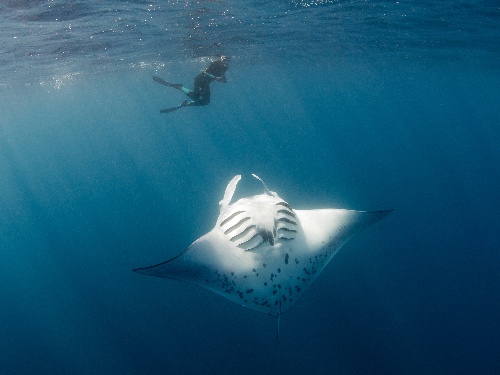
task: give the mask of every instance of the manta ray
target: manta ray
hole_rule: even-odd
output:
[[[257,175],[252,175],[263,184],[263,194],[242,198],[231,204],[231,201],[242,175],[237,175],[228,184],[223,198],[219,203],[220,212],[214,228],[191,244],[186,250],[173,258],[157,265],[132,270],[142,274],[194,283],[249,309],[277,317],[289,310],[319,275],[342,246],[354,235],[388,215],[392,210],[370,212],[341,209],[324,209],[298,210],[294,209],[276,193],[269,190],[265,183]]]

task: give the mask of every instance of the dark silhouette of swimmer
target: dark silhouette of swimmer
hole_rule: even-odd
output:
[[[157,76],[153,76],[153,80],[166,86],[175,88],[185,93],[191,100],[185,100],[180,105],[173,107],[161,110],[160,113],[168,113],[187,106],[202,106],[210,104],[210,82],[215,81],[225,83],[227,82],[224,74],[228,68],[229,58],[228,56],[221,56],[221,58],[212,62],[206,69],[195,77],[194,82],[194,90],[192,91],[181,84],[173,84],[168,82]]]

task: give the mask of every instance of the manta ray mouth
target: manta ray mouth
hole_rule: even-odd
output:
[[[281,200],[275,203],[269,203],[257,210],[240,209],[231,213],[221,221],[220,227],[229,240],[242,249],[246,251],[254,249],[263,244],[275,245],[277,240],[293,240],[297,231],[297,217],[293,210],[287,202]]]

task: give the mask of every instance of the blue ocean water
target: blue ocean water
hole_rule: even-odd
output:
[[[2,374],[495,374],[500,371],[500,228],[498,223],[500,175],[500,9],[497,1],[280,1],[75,1],[15,0],[0,3],[0,231],[0,361]],[[276,341],[277,319],[248,310],[194,285],[131,273],[133,268],[155,264],[175,256],[214,225],[225,186],[234,175],[242,173],[241,194],[261,192],[249,174],[256,173],[296,209],[332,207],[365,210],[395,209],[394,213],[348,242],[306,293],[281,319],[279,347]],[[153,74],[191,87],[194,76],[222,53],[232,57],[225,84],[212,83],[212,104],[160,115],[159,110],[183,102],[183,93],[154,83]]]

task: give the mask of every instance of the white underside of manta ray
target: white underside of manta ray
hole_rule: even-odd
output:
[[[243,198],[231,204],[231,200],[241,176],[237,175],[230,181],[220,202],[220,213],[213,229],[198,239],[179,255],[161,264],[133,270],[142,274],[190,282],[210,290],[240,305],[256,311],[278,317],[291,307],[318,276],[337,252],[352,236],[388,215],[392,210],[372,212],[336,209],[295,210],[274,192],[270,191],[258,176],[252,175],[263,183],[264,194]]]

